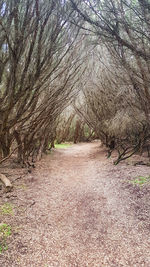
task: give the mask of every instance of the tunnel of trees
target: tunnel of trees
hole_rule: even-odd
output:
[[[88,141],[98,138],[109,150],[109,156],[114,149],[118,152],[115,163],[116,164],[137,152],[141,153],[146,147],[149,157],[150,122],[150,0],[88,0],[84,1],[78,0],[0,0],[0,163],[9,158],[12,153],[16,153],[18,162],[25,165],[40,159],[43,153],[54,146],[55,139],[59,143],[66,141]]]

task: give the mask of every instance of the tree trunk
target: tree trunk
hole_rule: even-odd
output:
[[[74,135],[74,144],[76,144],[79,138],[80,127],[80,123],[78,120],[76,123]]]
[[[23,151],[21,138],[18,132],[17,132],[15,129],[14,134],[18,147],[18,152],[17,150],[18,155],[18,157],[17,155],[18,161],[19,163],[23,162]]]
[[[4,157],[4,158],[8,156],[10,153],[10,143],[11,143],[7,136],[8,135],[4,136],[1,136],[0,139],[0,150],[2,153],[2,157]]]

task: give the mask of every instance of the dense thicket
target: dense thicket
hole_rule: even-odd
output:
[[[75,143],[80,142],[87,142],[95,139],[94,131],[93,131],[91,127],[88,126],[83,116],[79,116],[78,113],[78,112],[75,107],[74,108],[73,105],[66,108],[59,117],[57,121],[57,125],[55,133],[55,139],[58,144],[67,141]]]
[[[0,155],[3,159],[10,154],[11,150],[17,148],[18,152],[18,160],[25,163],[31,158],[40,157],[42,152],[46,151],[49,144],[53,139],[53,133],[56,126],[56,120],[59,115],[72,98],[78,91],[77,85],[84,71],[82,65],[83,61],[81,41],[79,37],[79,30],[72,24],[70,24],[69,19],[73,12],[69,7],[69,4],[58,0],[57,1],[49,0],[44,1],[40,0],[20,0],[4,1],[0,0],[0,97]]]
[[[0,0],[0,158],[5,159],[17,148],[18,160],[26,164],[29,160],[39,158],[57,139],[59,143],[68,139],[76,142],[85,139],[88,126],[89,136],[94,133],[110,149],[109,154],[116,148],[118,152],[116,163],[138,151],[143,151],[144,146],[148,146],[150,135],[150,17],[150,0],[144,0],[88,0],[84,1],[78,0],[63,1],[59,0],[5,0]],[[72,103],[75,110],[67,115],[63,110]]]
[[[146,144],[148,147],[150,124],[149,126],[150,118],[150,55],[150,4],[149,0],[124,1],[122,0],[117,1],[113,0],[95,1],[77,1],[71,0],[72,6],[77,13],[79,17],[84,23],[84,27],[89,34],[91,40],[95,47],[90,61],[93,62],[93,74],[84,87],[85,105],[80,105],[78,108],[79,113],[85,117],[89,124],[96,132],[102,141],[110,148],[110,153],[115,147],[118,151],[118,157],[116,163],[138,151],[142,151]],[[89,74],[91,71],[91,66],[89,66]]]

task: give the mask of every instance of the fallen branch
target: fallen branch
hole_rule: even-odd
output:
[[[4,174],[0,174],[0,179],[4,184],[6,188],[7,193],[8,192],[11,191],[11,190],[13,186],[10,181]]]
[[[137,161],[139,162],[135,162],[134,165],[134,166],[141,165],[150,166],[150,163],[149,162]]]

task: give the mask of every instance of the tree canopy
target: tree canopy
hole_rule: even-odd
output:
[[[67,106],[71,105],[74,111],[70,113],[70,119],[65,118],[70,126],[75,112],[77,121],[84,124],[107,146],[118,150],[118,156],[116,163],[138,151],[142,151],[145,145],[148,146],[149,139],[150,87],[150,1],[111,0],[71,0],[65,1],[55,0],[20,0],[4,1],[0,0],[0,156],[2,160],[10,155],[13,150],[17,150],[19,162],[26,164],[40,157],[58,137],[59,127],[62,128],[61,115]],[[63,133],[66,135],[67,129]]]

